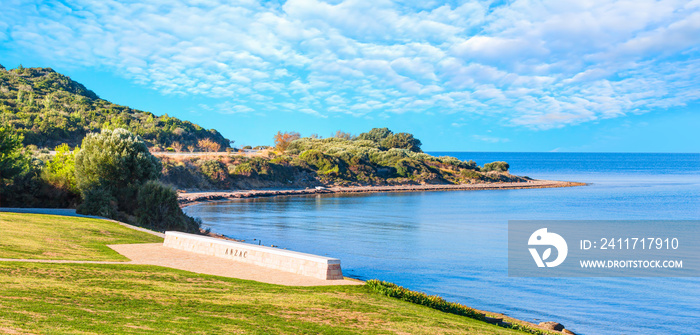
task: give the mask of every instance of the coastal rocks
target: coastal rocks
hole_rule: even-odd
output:
[[[364,186],[332,187],[325,189],[318,190],[314,188],[295,189],[257,190],[253,189],[225,192],[227,191],[193,192],[180,192],[178,199],[181,207],[201,202],[223,200],[230,199],[297,195],[325,193],[360,193],[383,192],[404,192],[427,191],[466,190],[481,190],[538,188],[582,186],[586,184],[580,183],[540,180],[530,180],[526,182],[518,182],[467,184],[426,184],[422,185],[410,184],[375,186]]]
[[[561,324],[557,322],[549,321],[545,322],[542,322],[538,325],[548,330],[562,331],[565,327]]]

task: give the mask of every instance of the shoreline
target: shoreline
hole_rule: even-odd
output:
[[[587,183],[578,182],[543,180],[530,180],[526,182],[463,184],[456,185],[452,184],[402,185],[372,186],[330,187],[318,190],[314,188],[296,189],[271,189],[227,191],[183,192],[178,192],[178,201],[182,208],[189,206],[210,202],[229,201],[236,199],[243,199],[280,196],[294,196],[324,194],[351,194],[366,193],[452,191],[506,190],[517,189],[560,188],[564,187],[587,186]],[[503,313],[473,309],[487,317],[485,322],[505,327],[509,324],[524,326],[541,331],[547,334],[575,334],[556,322],[549,321],[548,323],[560,326],[565,329],[558,330],[542,325],[508,316]],[[224,236],[212,232],[209,236],[228,239]],[[364,281],[349,277],[344,278],[353,280]]]
[[[209,202],[254,198],[280,196],[290,196],[324,194],[345,194],[368,193],[447,191],[507,190],[516,189],[558,188],[565,187],[585,186],[589,184],[578,182],[543,180],[532,180],[525,182],[486,183],[470,184],[440,184],[406,185],[364,186],[330,187],[318,190],[314,188],[296,189],[268,189],[225,191],[178,192],[178,201],[182,208],[198,204]]]

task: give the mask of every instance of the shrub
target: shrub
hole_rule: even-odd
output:
[[[401,159],[396,163],[395,167],[396,171],[396,174],[402,177],[410,177],[413,171],[413,167],[410,160],[408,159]]]
[[[138,191],[138,208],[136,212],[138,225],[160,231],[173,230],[185,232],[195,233],[199,232],[200,222],[184,214],[178,204],[176,190],[157,181],[151,181],[147,182],[140,187]]]
[[[228,172],[225,165],[221,162],[217,160],[206,160],[200,164],[200,169],[204,175],[208,177],[212,181],[222,181],[226,179],[228,175]]]
[[[89,134],[83,139],[81,149],[75,158],[75,171],[77,186],[83,195],[89,190],[95,188],[103,188],[111,193],[117,200],[118,208],[132,214],[135,207],[135,198],[138,187],[143,183],[160,177],[162,169],[161,162],[149,152],[144,142],[137,136],[126,130],[120,128],[113,130],[103,130],[100,134],[95,133]]]
[[[233,170],[233,174],[239,175],[250,176],[254,176],[265,175],[271,172],[271,161],[259,157],[255,157],[242,163],[237,165]]]
[[[317,169],[317,173],[322,174],[333,174],[338,175],[344,172],[344,167],[340,160],[335,157],[327,155],[317,150],[309,150],[302,153],[299,158]]]
[[[83,195],[84,201],[77,207],[76,211],[78,214],[102,216],[108,218],[117,218],[117,202],[110,192],[104,188],[97,187],[87,190]]]
[[[461,176],[466,179],[483,179],[484,175],[476,171],[472,170],[462,170],[460,173]]]
[[[412,291],[392,283],[376,280],[368,280],[365,285],[372,290],[381,294],[401,300],[421,305],[447,313],[465,316],[479,320],[483,320],[485,315],[469,307],[457,303],[449,302],[438,296],[430,295],[420,292]]]
[[[50,184],[75,194],[79,194],[75,173],[75,158],[79,151],[79,147],[72,151],[66,143],[55,147],[56,154],[47,161],[45,167],[42,171],[42,177]]]
[[[408,133],[398,133],[390,135],[383,139],[380,143],[383,148],[391,149],[389,148],[405,149],[414,152],[422,152],[420,148],[422,144],[421,141],[413,137],[413,135]]]
[[[162,168],[160,161],[149,152],[144,142],[137,136],[124,129],[119,128],[114,130],[103,130],[100,134],[95,133],[89,134],[83,140],[80,152],[75,156],[75,165],[78,188],[83,191],[102,185],[108,189],[120,188],[130,184],[140,184],[148,180],[157,179],[160,175]]]
[[[367,140],[372,141],[376,143],[379,143],[384,139],[390,135],[394,133],[393,132],[387,128],[374,128],[369,131],[370,132],[364,133],[362,133],[356,137],[359,140]]]
[[[447,313],[463,316],[482,321],[486,320],[485,314],[467,306],[457,303],[449,302],[438,296],[434,295],[428,295],[424,293],[413,291],[389,282],[372,279],[367,281],[365,285],[370,290],[384,295],[390,297],[427,307]],[[499,326],[532,334],[539,335],[558,334],[558,332],[552,332],[532,327],[526,324],[514,323],[499,323]]]
[[[25,154],[22,146],[23,136],[10,128],[0,127],[0,187],[4,181],[9,180],[18,175],[29,168],[29,159]]]
[[[487,172],[490,171],[495,171],[504,172],[509,170],[509,164],[503,161],[496,161],[494,162],[485,164],[482,170]]]

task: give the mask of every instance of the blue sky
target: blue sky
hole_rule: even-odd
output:
[[[278,1],[156,0],[147,2],[66,0],[60,1],[5,0],[0,15],[0,64],[12,69],[16,65],[50,67],[79,81],[107,100],[160,114],[167,113],[220,131],[239,145],[270,144],[277,130],[329,136],[338,129],[356,134],[377,126],[416,134],[427,151],[584,151],[607,152],[699,152],[700,131],[700,1],[468,1],[332,1],[302,0]]]

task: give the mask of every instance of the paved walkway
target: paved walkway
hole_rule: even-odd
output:
[[[147,243],[145,244],[129,244],[109,245],[109,247],[131,260],[127,262],[55,260],[21,259],[4,259],[0,258],[0,262],[18,262],[94,264],[132,264],[161,266],[198,273],[249,280],[273,284],[292,286],[363,285],[362,281],[348,278],[341,280],[324,280],[292,273],[234,261],[218,257],[198,254],[171,248],[164,247],[161,243]],[[0,208],[0,212],[9,212],[88,217],[108,220],[130,228],[164,237],[164,234],[137,227],[120,222],[99,217],[76,214],[75,210],[65,209]]]

